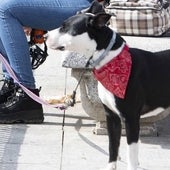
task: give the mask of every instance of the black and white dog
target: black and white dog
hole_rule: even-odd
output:
[[[67,19],[59,28],[49,32],[48,34],[47,43],[50,48],[57,50],[59,49],[73,51],[84,55],[90,59],[89,63],[94,66],[93,73],[94,71],[94,76],[98,81],[98,94],[105,108],[108,129],[109,143],[109,163],[105,170],[116,170],[116,164],[118,157],[118,152],[121,134],[121,121],[124,120],[126,129],[128,148],[128,170],[136,170],[138,166],[138,145],[140,125],[140,116],[147,111],[160,107],[167,108],[170,104],[170,50],[152,53],[152,52],[134,48],[129,48],[122,37],[107,26],[107,24],[111,16],[103,12],[102,13],[94,14],[90,13],[90,10],[93,11],[96,7],[97,3],[93,3],[91,7],[88,11],[89,13],[84,13],[78,14]]]

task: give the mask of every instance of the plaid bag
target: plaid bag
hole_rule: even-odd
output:
[[[110,25],[115,31],[125,35],[133,35],[154,36],[159,36],[166,32],[170,27],[170,8],[169,3],[165,2],[161,2],[161,0],[147,0],[129,1],[121,0],[117,1],[115,0],[110,0],[110,5],[105,8],[106,12],[111,14],[115,14],[116,16],[111,17]]]

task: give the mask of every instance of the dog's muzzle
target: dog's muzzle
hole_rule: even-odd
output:
[[[53,33],[55,31],[52,31],[48,32],[48,33],[44,35],[44,37],[46,41],[47,47],[52,48],[50,49],[63,51],[65,50],[64,46],[59,46],[55,45],[57,44],[57,41],[55,41],[55,37]]]

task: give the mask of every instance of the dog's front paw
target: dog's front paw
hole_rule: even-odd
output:
[[[111,162],[110,164],[109,162],[106,168],[100,169],[101,170],[116,170],[117,168],[116,167],[116,163],[115,162]]]

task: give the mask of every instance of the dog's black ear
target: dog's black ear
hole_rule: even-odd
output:
[[[105,7],[109,5],[110,4],[110,0],[104,0],[103,5]]]
[[[103,12],[105,12],[103,5],[102,5],[96,0],[94,0],[89,8],[87,8],[81,11],[77,12],[77,14],[84,13],[90,13],[95,14]]]
[[[107,25],[107,24],[110,19],[112,15],[104,13],[100,13],[96,15],[91,19],[90,24],[91,25],[94,27],[99,28],[103,27],[103,26]]]
[[[103,5],[102,5],[96,0],[94,1],[93,1],[88,11],[90,13],[95,14],[103,12],[104,14],[105,11]]]

